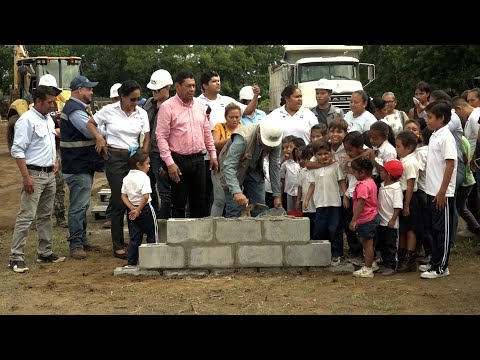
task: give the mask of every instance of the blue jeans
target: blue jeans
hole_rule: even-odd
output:
[[[243,194],[247,197],[249,204],[260,203],[265,205],[265,185],[264,181],[256,181],[247,175],[243,183]],[[239,217],[241,213],[243,207],[237,204],[233,198],[232,193],[227,189],[225,192],[225,201],[226,205],[225,212],[225,218]]]
[[[88,244],[86,233],[87,223],[87,212],[90,204],[90,200],[93,182],[93,174],[74,174],[65,178],[65,181],[69,187],[70,197],[68,212],[68,219],[69,235],[68,240],[71,244],[69,246],[71,250],[78,248],[83,249],[84,245]]]
[[[157,184],[157,187],[160,199],[160,212],[158,217],[161,219],[167,219],[171,217],[171,210],[172,206],[171,197],[171,186],[169,181],[169,177],[167,173],[160,175],[160,170],[164,163],[161,159],[158,153],[150,152],[151,170],[155,176]]]

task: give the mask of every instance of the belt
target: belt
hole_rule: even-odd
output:
[[[42,167],[34,165],[26,165],[27,169],[34,170],[38,171],[43,172],[49,173],[53,171],[53,166],[47,167]]]
[[[205,153],[203,152],[201,152],[193,154],[186,154],[188,155],[180,154],[172,152],[171,154],[174,156],[178,156],[183,158],[186,159],[190,159],[200,157],[204,157],[205,155]]]
[[[116,148],[109,147],[107,148],[111,151],[118,152],[129,152],[129,150],[128,149],[124,149]]]

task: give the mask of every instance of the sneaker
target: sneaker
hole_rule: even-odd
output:
[[[87,252],[90,252],[97,251],[97,252],[101,250],[101,247],[97,245],[85,244],[83,244],[83,250]]]
[[[431,260],[431,255],[428,255],[426,256],[422,259],[418,260],[419,263],[425,265],[429,264]]]
[[[87,256],[86,252],[81,248],[77,248],[70,250],[70,255],[73,259],[82,260],[80,259],[85,259]]]
[[[373,261],[372,263],[372,267],[371,267],[373,272],[375,272],[379,270],[379,267],[376,261]]]
[[[448,276],[450,275],[448,267],[442,272],[441,273],[435,270],[432,270],[424,272],[420,275],[422,277],[420,278],[430,279],[434,279]]]
[[[106,229],[112,228],[111,227],[111,220],[107,220],[107,221],[103,223],[102,227]]]
[[[349,260],[349,262],[356,266],[357,266],[361,267],[365,265],[363,259],[364,258],[358,257],[351,257]]]
[[[353,272],[353,276],[357,277],[368,278],[373,278],[374,276],[374,272],[373,274],[372,268],[368,268],[364,266],[362,268],[358,270]]]
[[[65,261],[66,258],[63,256],[59,256],[54,253],[53,253],[48,256],[44,256],[39,254],[37,254],[37,262],[44,262],[57,263]]]
[[[64,219],[57,219],[57,227],[68,228],[68,224],[66,220]]]
[[[340,257],[332,257],[329,266],[334,266],[332,267],[338,266],[340,265],[342,258]]]
[[[431,270],[431,264],[429,263],[430,264],[421,265],[419,266],[419,270],[423,272],[427,272]]]
[[[9,268],[10,268],[15,272],[19,273],[23,273],[29,270],[28,266],[27,268],[24,261],[18,260],[11,260],[9,263]]]
[[[469,228],[465,228],[465,229],[458,232],[457,231],[457,236],[465,238],[472,238],[477,236],[477,234],[476,234],[468,229]]]
[[[396,273],[396,270],[394,269],[389,267],[385,267],[382,273],[382,276],[389,276],[394,275],[392,274]]]

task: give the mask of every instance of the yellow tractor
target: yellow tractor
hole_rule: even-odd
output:
[[[58,87],[62,89],[62,93],[57,98],[61,110],[66,101],[70,98],[71,94],[69,88],[71,80],[80,74],[80,65],[83,58],[74,56],[62,57],[39,56],[33,57],[29,57],[28,53],[23,45],[14,45],[14,81],[10,96],[10,104],[8,114],[7,143],[10,151],[13,141],[15,123],[22,114],[29,109],[29,105],[33,102],[32,90],[36,88],[38,79],[45,74],[50,74],[54,76],[57,81]]]

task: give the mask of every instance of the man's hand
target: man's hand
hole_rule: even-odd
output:
[[[180,170],[176,164],[174,162],[172,165],[168,166],[168,174],[171,180],[175,182],[176,183],[180,182],[180,177],[182,174]]]
[[[23,178],[24,184],[24,189],[28,194],[32,194],[34,191],[34,184],[33,179],[31,175],[27,175],[29,176]]]
[[[236,203],[242,206],[248,206],[248,198],[242,193],[237,193],[233,195],[233,197]]]
[[[98,154],[100,155],[105,154],[106,156],[107,152],[107,144],[104,138],[102,137],[96,139],[96,143],[95,148]]]
[[[213,175],[217,175],[216,174],[218,170],[218,160],[216,159],[210,159],[210,164],[209,169],[212,170],[213,170]]]
[[[260,87],[257,85],[253,85],[252,88],[254,95],[260,95],[261,91]]]

